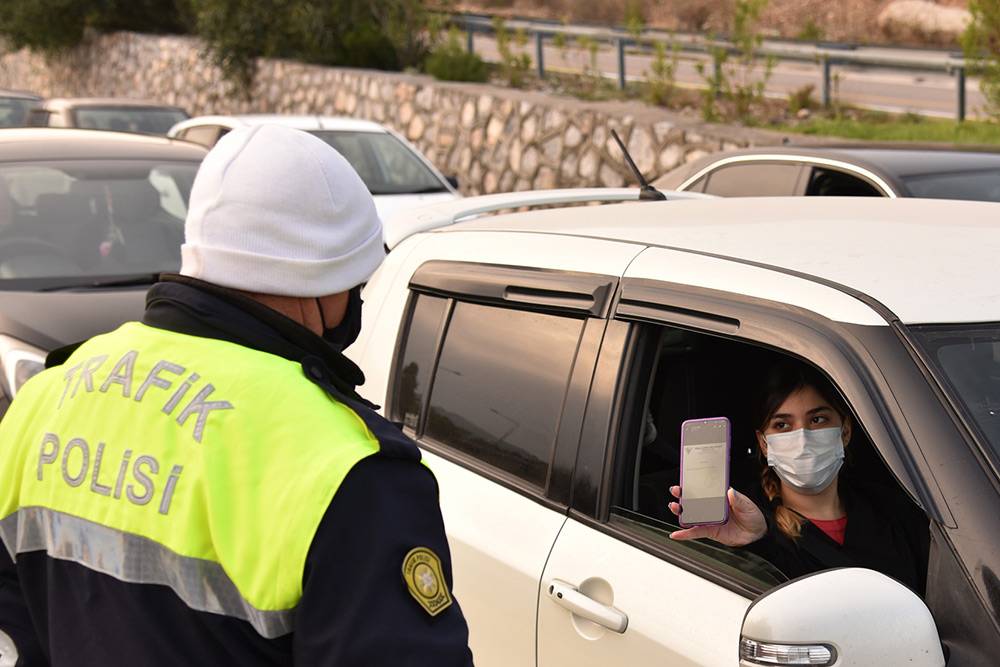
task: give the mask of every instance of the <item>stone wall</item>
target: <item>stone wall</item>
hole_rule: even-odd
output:
[[[53,60],[23,51],[0,55],[0,88],[28,89],[45,96],[107,96],[151,99],[184,107],[193,115],[262,112],[268,113],[342,115],[373,120],[395,128],[425,153],[445,174],[458,176],[463,192],[473,194],[535,188],[625,185],[633,182],[608,132],[616,128],[645,175],[654,177],[708,152],[744,146],[780,143],[780,134],[698,123],[666,111],[636,103],[588,103],[576,99],[486,85],[444,83],[425,76],[315,66],[280,60],[262,60],[254,90],[248,99],[233,94],[204,54],[199,42],[190,38],[119,33],[97,37],[70,55]]]

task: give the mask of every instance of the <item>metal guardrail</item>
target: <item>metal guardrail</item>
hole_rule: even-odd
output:
[[[943,71],[952,75],[956,84],[955,118],[960,122],[966,119],[966,74],[968,66],[964,58],[943,52],[941,58],[930,58],[924,54],[904,55],[902,50],[896,55],[885,54],[879,55],[852,52],[846,45],[824,44],[809,45],[793,43],[775,44],[758,49],[757,55],[779,60],[815,63],[819,68],[821,99],[824,108],[832,104],[833,68],[838,65],[924,71]],[[648,49],[653,42],[663,42],[684,52],[706,54],[721,48],[731,53],[738,52],[734,44],[723,40],[708,39],[695,35],[679,35],[661,31],[643,30],[638,38],[634,34],[619,28],[600,28],[572,25],[562,25],[542,20],[506,19],[504,25],[513,30],[523,31],[532,37],[534,42],[534,60],[538,76],[543,79],[546,73],[544,55],[545,42],[557,35],[575,38],[583,37],[614,46],[617,54],[617,82],[620,90],[626,87],[626,58],[628,49]],[[452,22],[466,31],[466,47],[469,52],[474,52],[474,37],[476,33],[494,33],[493,17],[480,14],[455,14],[450,17]]]

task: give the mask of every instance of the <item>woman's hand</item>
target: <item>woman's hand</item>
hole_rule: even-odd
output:
[[[761,511],[754,502],[731,487],[727,494],[729,505],[729,517],[725,524],[692,527],[672,532],[670,538],[676,540],[686,540],[702,538],[708,538],[728,546],[740,547],[752,543],[763,537],[767,531],[766,521]],[[671,502],[668,508],[678,517],[681,513],[681,505],[676,502]],[[677,499],[681,499],[681,486],[672,486],[669,491]]]

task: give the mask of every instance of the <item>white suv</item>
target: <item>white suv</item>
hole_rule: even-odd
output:
[[[769,198],[626,203],[533,210],[452,223],[465,215],[540,203],[536,192],[457,201],[409,214],[411,225],[428,231],[391,242],[395,247],[366,288],[364,330],[351,352],[369,378],[363,391],[418,442],[437,477],[454,560],[455,591],[469,622],[477,665],[657,665],[990,665],[1000,653],[1000,476],[1000,301],[996,265],[1000,252],[1000,204],[923,200]],[[887,576],[859,568],[830,570],[793,580],[748,550],[668,538],[677,525],[666,508],[669,484],[676,483],[679,426],[686,419],[727,415],[733,423],[731,485],[751,496],[761,470],[745,409],[767,364],[790,356],[811,365],[831,379],[854,415],[857,430],[850,446],[855,474],[882,485],[929,525],[929,561],[924,600]]]

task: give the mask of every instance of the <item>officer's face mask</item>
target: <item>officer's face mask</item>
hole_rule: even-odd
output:
[[[354,342],[360,333],[362,317],[362,300],[360,295],[361,287],[355,287],[350,290],[346,310],[343,318],[339,324],[333,327],[328,327],[324,320],[322,338],[338,351],[342,351]],[[322,307],[320,311],[322,318]]]
[[[813,495],[820,493],[832,483],[842,466],[845,453],[841,426],[814,430],[804,429],[789,432],[766,435],[767,451],[767,462],[782,481],[802,493]]]

